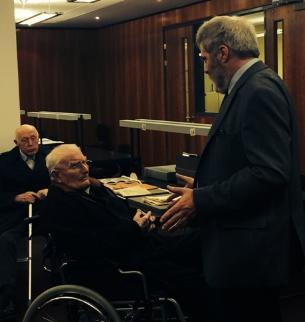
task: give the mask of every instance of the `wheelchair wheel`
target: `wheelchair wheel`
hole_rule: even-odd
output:
[[[23,319],[23,322],[122,322],[112,305],[107,300],[97,293],[85,287],[74,285],[60,285],[47,290],[38,296],[31,304],[28,308]]]

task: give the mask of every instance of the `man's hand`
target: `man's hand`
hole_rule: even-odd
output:
[[[172,192],[177,195],[181,196],[180,198],[173,202],[172,206],[161,216],[160,221],[162,225],[162,229],[168,231],[174,231],[187,225],[188,222],[194,218],[195,214],[195,206],[193,200],[193,190],[189,188],[185,187],[181,188],[182,187],[174,187],[168,186],[167,188]]]
[[[18,203],[34,203],[37,199],[41,199],[40,198],[37,193],[30,191],[24,193],[16,195],[14,200]]]
[[[138,224],[141,229],[146,229],[149,231],[153,230],[155,228],[155,224],[154,224],[156,217],[151,214],[151,211],[149,211],[146,213],[145,213],[139,209],[138,209],[133,219]]]
[[[47,196],[48,192],[48,191],[47,187],[46,189],[42,189],[37,192],[37,194],[39,198],[39,199],[43,199]]]
[[[186,189],[187,188],[191,188],[192,190],[194,183],[194,178],[187,176],[182,175],[178,173],[176,175],[177,179],[178,179],[182,180],[185,184]]]
[[[183,181],[185,183],[184,187],[187,188],[191,188],[192,190],[194,183],[194,178],[187,176],[182,175],[178,173],[176,173],[176,178],[179,180]],[[173,195],[168,199],[169,201],[174,199],[178,197],[180,195],[177,193],[173,193]]]

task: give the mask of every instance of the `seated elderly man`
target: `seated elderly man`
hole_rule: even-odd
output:
[[[13,304],[16,291],[16,269],[17,245],[19,240],[25,232],[24,217],[27,215],[28,203],[32,203],[36,206],[37,202],[47,194],[47,188],[50,182],[48,172],[45,163],[45,154],[43,150],[39,148],[39,136],[36,128],[30,125],[25,124],[18,127],[15,132],[15,137],[14,141],[16,146],[11,150],[0,155],[0,259],[1,263],[0,268],[0,320],[1,320],[13,314]]]
[[[185,291],[183,284],[186,280],[193,280],[190,276],[195,276],[201,272],[201,265],[198,259],[199,250],[198,231],[174,237],[170,235],[164,236],[148,230],[150,213],[144,214],[138,210],[133,217],[124,200],[115,196],[111,191],[100,184],[93,184],[88,175],[89,171],[86,158],[76,145],[64,144],[53,149],[46,158],[46,163],[51,179],[51,183],[41,216],[42,223],[55,237],[56,243],[71,254],[82,259],[105,257],[114,261],[122,267],[129,267],[141,269],[145,272],[148,278],[154,281],[158,280],[162,286],[169,290]],[[195,285],[185,286],[193,290],[183,296],[188,299],[196,295],[195,287],[199,284],[197,280]]]

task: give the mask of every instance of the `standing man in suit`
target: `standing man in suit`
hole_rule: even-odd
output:
[[[24,124],[17,128],[15,134],[15,141],[16,147],[0,155],[0,259],[1,263],[0,268],[0,321],[10,315],[14,309],[13,305],[16,289],[16,270],[17,248],[18,242],[21,237],[25,235],[26,227],[23,221],[27,214],[28,204],[33,203],[35,207],[37,202],[46,196],[49,183],[49,177],[45,162],[45,154],[39,147],[39,136],[36,128],[30,125]]]
[[[196,39],[204,64],[204,70],[215,84],[218,92],[226,94],[219,113],[211,129],[204,149],[202,153],[194,180],[184,177],[187,184],[184,188],[169,188],[182,197],[161,217],[164,230],[174,230],[192,221],[201,227],[203,271],[206,283],[206,293],[205,306],[207,310],[207,321],[228,322],[281,322],[279,304],[279,288],[288,282],[290,274],[303,259],[305,231],[305,221],[301,201],[297,152],[297,137],[294,111],[286,88],[281,79],[258,58],[259,52],[254,27],[241,17],[224,17],[215,17],[201,26],[197,33]]]

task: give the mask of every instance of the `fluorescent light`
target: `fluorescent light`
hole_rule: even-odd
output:
[[[45,21],[54,17],[60,15],[60,13],[53,13],[41,12],[43,13],[39,13],[31,17],[19,22],[18,24],[23,25],[29,25],[29,26],[40,22]]]
[[[91,3],[99,1],[100,0],[67,0],[67,2],[82,3]]]
[[[33,10],[25,9],[15,8],[15,22],[18,23],[25,20],[30,18],[40,13],[39,12],[38,10]]]

